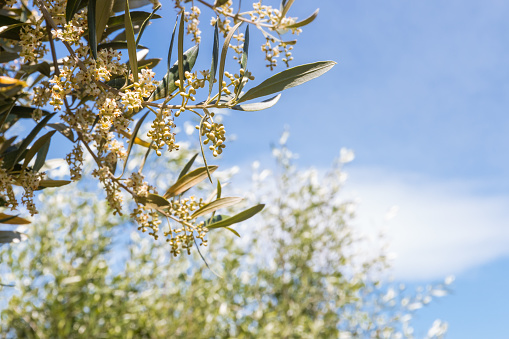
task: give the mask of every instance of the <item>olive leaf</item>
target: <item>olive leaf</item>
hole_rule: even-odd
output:
[[[337,62],[332,61],[319,61],[290,68],[283,71],[272,76],[253,88],[247,91],[238,101],[239,103],[279,92],[289,88],[294,87],[313,79],[329,71]]]
[[[286,28],[298,28],[306,25],[312,22],[317,16],[319,12],[319,9],[317,9],[312,15],[305,19],[299,22],[289,25],[283,26]]]
[[[188,173],[179,179],[178,179],[176,183],[170,187],[164,195],[165,198],[170,198],[181,194],[190,188],[196,185],[202,181],[207,178],[207,167],[200,167]],[[212,173],[219,167],[214,165],[215,166],[208,166],[208,170]]]
[[[44,151],[43,146],[47,144],[49,148],[49,142],[51,138],[56,132],[56,130],[53,131],[49,132],[44,135],[37,140],[27,152],[22,168],[22,170],[25,170],[29,163],[38,152],[42,149],[44,153]],[[34,170],[37,171],[41,168],[44,162],[44,159],[43,162],[38,169],[35,169],[36,166],[34,166]],[[47,154],[47,147],[45,151]]]
[[[281,96],[281,94],[279,94],[269,99],[265,100],[261,102],[238,105],[232,107],[230,108],[234,110],[245,111],[258,111],[266,109],[271,107],[275,105],[279,100]]]
[[[220,198],[203,206],[194,212],[191,216],[192,219],[211,213],[219,209],[228,207],[236,204],[243,200],[243,198],[237,197],[226,197],[224,198]]]
[[[97,41],[96,24],[95,19],[96,21],[96,0],[88,0],[88,10],[87,14],[88,18],[89,36],[89,45],[94,59],[97,59]]]
[[[223,85],[222,86],[223,81],[225,64],[226,60],[227,53],[231,39],[233,36],[235,32],[240,26],[243,22],[241,21],[235,25],[231,30],[227,36],[224,42],[222,49],[219,70],[219,79],[218,77],[219,92],[217,100],[217,102],[219,102],[221,98],[222,91]]]
[[[213,49],[210,73],[209,82],[209,98],[212,91],[217,69],[218,61],[219,40],[218,33],[218,24],[216,20],[214,31]]]
[[[129,10],[129,0],[125,0],[125,17],[124,15],[126,37],[128,49],[129,58],[129,62],[134,82],[137,83],[138,81],[138,71],[136,51],[136,46],[133,26]]]
[[[199,154],[200,153],[196,153],[186,164],[180,173],[178,177],[178,179],[182,178],[183,176],[187,174],[194,162],[196,158]]]
[[[16,216],[9,215],[2,213],[0,213],[0,223],[7,224],[12,224],[17,225],[24,224],[28,224],[32,223],[30,221],[20,217]]]
[[[129,143],[126,156],[121,174],[118,178],[122,177],[125,171],[130,154],[140,128],[144,120],[147,116],[149,112],[146,112],[142,117],[137,123],[132,133]]]
[[[148,207],[152,208],[165,207],[170,205],[169,201],[163,197],[156,194],[149,193],[146,197],[138,197],[138,201]]]
[[[66,12],[65,14],[66,22],[69,22],[77,11],[79,10],[81,2],[81,0],[68,0],[66,6]]]
[[[165,98],[176,90],[177,86],[175,85],[175,81],[179,79],[178,68],[178,63],[177,61],[164,77],[162,81],[155,90],[147,101],[152,101],[162,99],[160,98]],[[199,47],[200,46],[196,45],[187,50],[184,54],[183,61],[183,65],[184,71],[191,71],[195,64],[198,55]]]
[[[259,204],[228,218],[224,218],[220,221],[210,223],[210,224],[206,225],[207,228],[211,229],[229,226],[233,224],[241,222],[246,220],[250,218],[258,213],[264,208],[265,204]]]
[[[111,15],[113,6],[113,0],[102,0],[96,3],[96,13],[95,17],[96,41],[99,42],[102,40],[103,33]]]

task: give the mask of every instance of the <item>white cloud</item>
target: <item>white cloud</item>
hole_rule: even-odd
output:
[[[385,171],[355,168],[350,170],[351,178],[346,185],[347,195],[360,198],[356,222],[361,227],[370,233],[383,228],[390,243],[390,251],[397,255],[394,261],[395,279],[419,280],[442,279],[449,274],[458,274],[468,269],[509,254],[509,196],[490,196],[473,194],[474,184],[458,182],[442,182],[409,174],[388,175]]]

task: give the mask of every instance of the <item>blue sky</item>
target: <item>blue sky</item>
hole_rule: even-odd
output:
[[[294,51],[295,65],[320,60],[334,60],[339,63],[328,73],[319,79],[288,91],[274,108],[256,113],[233,112],[224,119],[227,129],[237,135],[237,142],[229,144],[221,163],[226,165],[252,162],[256,159],[268,160],[271,144],[277,141],[286,124],[291,130],[290,147],[300,155],[301,166],[327,167],[342,147],[352,148],[356,154],[355,162],[347,168],[351,177],[345,193],[360,199],[358,227],[384,228],[392,242],[391,250],[395,252],[395,278],[414,284],[440,280],[451,273],[457,276],[454,293],[421,312],[417,319],[417,329],[420,334],[437,318],[449,321],[449,338],[508,338],[509,331],[505,325],[509,295],[509,245],[509,179],[508,172],[509,118],[508,113],[509,40],[508,1],[431,0],[423,1],[384,0],[330,1],[295,1],[290,16],[306,17],[320,6],[319,18],[305,29]],[[253,30],[251,34],[252,51],[248,67],[261,79],[268,73],[262,66],[257,48],[262,37]],[[393,219],[387,220],[385,213],[395,205],[399,211]],[[210,34],[208,27],[203,24],[204,38]],[[154,25],[168,26],[172,19]],[[162,56],[168,46],[160,45]],[[204,11],[203,18],[211,14]]]

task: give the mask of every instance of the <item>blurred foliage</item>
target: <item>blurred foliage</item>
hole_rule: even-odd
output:
[[[271,175],[266,170],[253,173],[253,200],[262,199],[270,203],[262,214],[246,223],[245,238],[239,239],[229,232],[213,233],[212,250],[204,254],[216,275],[206,267],[198,256],[173,259],[165,245],[135,231],[136,227],[121,217],[108,213],[105,203],[89,192],[77,194],[74,187],[61,189],[58,194],[43,193],[43,212],[30,229],[29,240],[16,246],[4,248],[1,254],[2,266],[2,284],[15,283],[15,288],[2,286],[3,303],[1,332],[3,337],[36,338],[358,338],[387,338],[412,337],[411,319],[414,311],[430,302],[432,295],[447,293],[445,285],[436,285],[417,295],[387,282],[385,273],[389,266],[383,250],[377,250],[351,226],[353,204],[338,197],[345,177],[341,162],[337,162],[328,174],[322,175],[312,170],[297,170],[292,164],[292,153],[284,145],[273,152],[278,160],[277,175]],[[447,325],[437,321],[428,334],[442,337]]]

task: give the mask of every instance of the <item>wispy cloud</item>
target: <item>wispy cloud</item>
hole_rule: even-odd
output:
[[[396,279],[415,280],[440,279],[451,274],[458,274],[468,269],[509,254],[509,196],[483,196],[472,193],[475,187],[474,183],[460,182],[445,182],[408,174],[388,174],[381,169],[353,169],[346,189],[349,195],[360,199],[356,223],[368,232],[384,229],[390,243],[390,250],[396,254],[394,262],[395,275]]]

